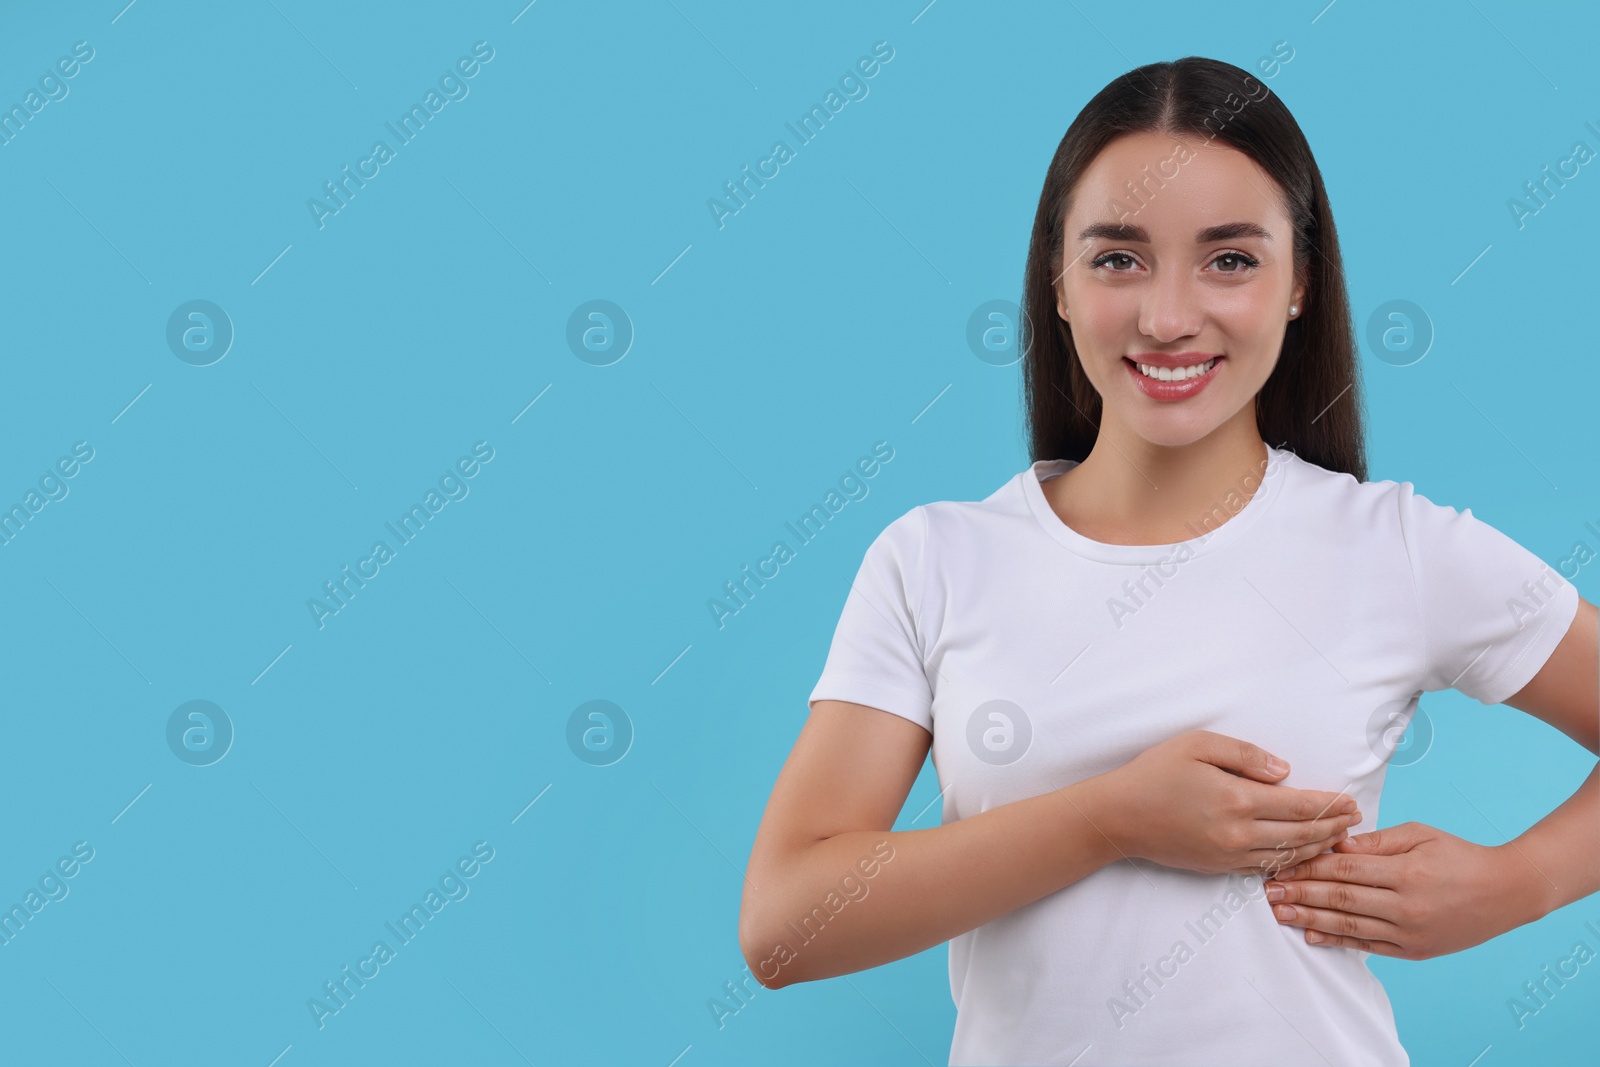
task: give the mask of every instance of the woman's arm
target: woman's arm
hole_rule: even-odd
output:
[[[1528,901],[1524,923],[1600,891],[1600,769],[1598,765],[1575,793],[1552,813],[1498,849],[1516,862],[1509,864]],[[1504,702],[1550,724],[1596,755],[1600,755],[1600,608],[1581,598],[1574,621],[1549,659],[1529,683]]]
[[[768,989],[858,971],[917,953],[1055,891],[1120,858],[1113,844],[1090,823],[1092,779],[951,823],[920,830],[890,831],[931,746],[931,733],[909,719],[857,704],[819,699],[776,783],[749,861],[739,923],[740,947],[752,972]]]
[[[1348,795],[1275,785],[1289,770],[1267,768],[1269,753],[1250,743],[1208,731],[1191,731],[1153,746],[1119,768],[1056,789],[929,829],[891,831],[932,742],[930,732],[906,718],[860,704],[819,699],[775,785],[748,864],[739,925],[740,948],[755,977],[770,988],[857,971],[915,954],[1055,892],[1126,856],[1208,872],[1273,870],[1329,849],[1361,815]]]
[[[1320,945],[1350,947],[1416,961],[1469,948],[1600,890],[1600,769],[1598,765],[1571,798],[1519,836],[1499,846],[1482,847],[1421,823],[1409,822],[1359,835],[1337,845],[1333,854],[1315,857],[1266,885],[1280,922],[1307,928],[1307,940]],[[1544,720],[1595,754],[1600,747],[1600,609],[1582,599],[1567,633],[1533,679],[1504,702]]]

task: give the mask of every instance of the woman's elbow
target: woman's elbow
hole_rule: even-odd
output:
[[[796,954],[775,927],[769,917],[748,900],[742,905],[739,918],[738,937],[741,954],[751,974],[765,988],[775,990],[804,979],[791,964],[796,958]]]
[[[789,983],[778,961],[774,946],[768,943],[752,924],[747,922],[746,916],[742,914],[739,935],[740,949],[748,970],[764,988],[776,990]]]
[[[745,870],[745,885],[741,900],[738,921],[738,941],[741,954],[749,971],[764,988],[776,989],[787,983],[776,958],[774,932],[776,922],[773,916],[774,906],[782,896],[779,882],[781,865],[773,862],[771,856],[763,856],[757,848]]]

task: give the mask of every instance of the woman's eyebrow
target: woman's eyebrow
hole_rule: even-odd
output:
[[[1195,236],[1195,244],[1202,244],[1248,237],[1271,241],[1271,233],[1256,223],[1240,221],[1216,225],[1198,230]],[[1092,224],[1081,231],[1077,238],[1081,241],[1089,241],[1097,238],[1134,243],[1150,243],[1149,233],[1138,225],[1100,222]]]

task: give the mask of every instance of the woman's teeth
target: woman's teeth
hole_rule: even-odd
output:
[[[1165,381],[1179,381],[1198,376],[1208,372],[1213,366],[1217,359],[1213,358],[1200,364],[1182,368],[1168,368],[1136,363],[1139,371],[1147,377]]]

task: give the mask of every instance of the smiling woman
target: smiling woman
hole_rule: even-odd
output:
[[[802,731],[774,789],[750,858],[738,932],[751,970],[770,988],[858,971],[949,941],[951,994],[958,1008],[950,1064],[1408,1064],[1385,990],[1365,964],[1372,951],[1416,959],[1467,948],[1600,888],[1600,778],[1516,842],[1485,848],[1414,823],[1374,831],[1395,731],[1373,731],[1376,708],[1408,722],[1422,693],[1452,688],[1485,704],[1513,702],[1595,751],[1596,608],[1537,556],[1470,513],[1427,500],[1410,482],[1367,481],[1355,339],[1330,204],[1309,144],[1283,103],[1240,68],[1191,56],[1134,70],[1109,83],[1071,123],[1046,174],[1026,261],[1022,349],[1032,462],[982,500],[928,502],[893,520],[868,549],[849,591]],[[785,929],[860,851],[886,838],[896,857],[867,896],[839,913],[775,978],[757,969]],[[944,802],[938,828],[891,831],[930,751]],[[1106,614],[1107,597],[1136,596],[1135,610]]]

